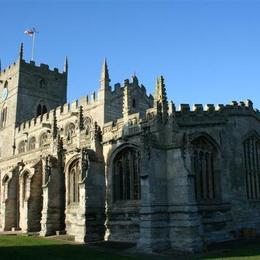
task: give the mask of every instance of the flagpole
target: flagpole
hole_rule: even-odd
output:
[[[33,62],[34,58],[34,55],[35,41],[36,32],[34,30],[32,38],[32,48],[31,59]]]

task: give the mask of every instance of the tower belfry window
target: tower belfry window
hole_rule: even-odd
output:
[[[39,104],[37,107],[36,114],[37,118],[39,116],[41,116],[46,113],[47,113],[47,109],[46,105]]]
[[[79,173],[80,175],[79,161],[77,160],[70,165],[68,175],[68,181],[69,199],[69,204],[72,203],[78,203],[79,201]]]
[[[43,114],[47,113],[47,109],[45,105],[43,105],[42,108],[42,114]]]
[[[37,116],[40,116],[42,114],[41,110],[42,112],[42,107],[40,103],[37,108]]]

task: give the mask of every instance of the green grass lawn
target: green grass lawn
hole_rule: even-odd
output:
[[[158,255],[150,256],[149,255],[140,257],[141,256],[132,257],[122,256],[106,252],[97,251],[84,245],[72,243],[68,241],[63,241],[55,239],[38,237],[32,236],[0,235],[0,260],[43,260],[61,260],[68,259],[77,260],[98,259],[114,260],[146,259],[165,259]],[[194,260],[198,259],[211,260],[217,259],[232,260],[260,259],[260,240],[254,240],[248,241],[235,241],[212,247],[207,252],[200,255],[191,255],[181,254],[177,252],[166,253],[166,259],[185,259]],[[113,252],[120,251],[120,249],[117,249]]]
[[[9,235],[0,235],[0,260],[59,260],[70,259],[74,260],[101,259],[109,259],[113,260],[126,259],[134,259],[129,257],[114,255],[110,253],[105,252],[99,252],[88,248],[84,245],[74,244],[64,241],[57,240],[53,239],[48,239],[36,237],[32,237]]]

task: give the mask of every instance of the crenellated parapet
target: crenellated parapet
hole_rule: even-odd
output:
[[[222,124],[228,121],[229,116],[239,116],[237,117],[246,116],[253,117],[258,120],[260,120],[260,114],[259,110],[255,109],[251,100],[242,101],[238,102],[233,100],[230,104],[223,105],[225,104],[220,104],[216,105],[212,104],[208,104],[204,105],[200,104],[194,104],[192,109],[189,104],[181,104],[176,110],[175,114],[178,124],[183,125],[189,125],[194,126],[192,125],[211,124]]]
[[[21,62],[22,68],[26,70],[37,73],[37,72],[48,71],[49,73],[58,74],[62,75],[68,73],[65,71],[61,71],[57,68],[50,69],[49,65],[42,63],[41,62],[38,66],[35,62],[36,61],[31,61],[27,62],[27,61],[22,59]]]
[[[6,68],[0,71],[0,76],[4,76],[3,77],[8,74],[12,71],[16,69],[17,68],[17,64],[19,63],[15,62],[13,63]]]
[[[176,111],[176,113],[178,116],[191,114],[189,115],[194,115],[202,113],[218,113],[222,112],[228,114],[236,113],[239,114],[245,114],[252,113],[256,115],[256,117],[259,113],[259,111],[253,107],[253,103],[250,99],[245,101],[236,102],[238,101],[232,101],[231,104],[224,105],[222,104],[215,105],[213,104],[208,104],[204,105],[200,104],[194,104],[191,109],[190,104],[180,104]]]

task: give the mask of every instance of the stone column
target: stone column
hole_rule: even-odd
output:
[[[2,230],[5,231],[9,231],[13,228],[17,230],[19,229],[19,195],[18,168],[14,167],[11,171],[4,175],[1,183],[3,188],[2,201]]]
[[[169,205],[168,209],[169,215],[169,235],[171,247],[183,251],[201,251],[203,245],[201,237],[202,233],[201,221],[199,215],[194,193],[194,177],[191,171],[191,163],[190,156],[187,152],[185,155],[181,148],[175,148],[167,151],[167,163],[168,167],[167,172],[168,196],[168,201]]]
[[[48,155],[43,162],[43,187],[42,185],[43,192],[43,204],[41,224],[41,230],[40,235],[45,236],[52,235],[56,233],[56,231],[61,231],[64,229],[64,225],[62,217],[63,213],[62,210],[64,207],[61,202],[62,202],[61,197],[65,195],[62,193],[63,187],[62,188],[63,182],[62,183],[63,173],[59,167],[57,159],[49,155]]]
[[[166,249],[170,247],[169,236],[168,218],[167,195],[166,163],[166,155],[165,151],[151,147],[146,147],[144,153],[142,160],[141,181],[141,197],[140,220],[140,235],[137,247],[143,250],[149,251]]]
[[[79,206],[77,212],[77,223],[75,227],[77,230],[75,237],[75,241],[80,242],[84,242],[102,240],[104,239],[105,227],[104,228],[105,216],[105,186],[104,165],[103,161],[98,158],[93,150],[82,150],[81,163],[82,167],[81,176],[81,180],[79,184],[79,193],[80,199]]]

